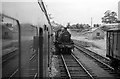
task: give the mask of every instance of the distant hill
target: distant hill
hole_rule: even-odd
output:
[[[36,29],[33,25],[29,24],[21,24],[21,34],[24,35],[35,35],[36,31]]]

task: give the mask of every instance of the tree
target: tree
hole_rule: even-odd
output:
[[[76,27],[78,30],[79,28],[79,24],[77,22]]]
[[[102,17],[102,22],[105,23],[116,23],[117,21],[117,13],[113,11],[112,13],[110,10],[108,10],[104,13],[104,17]]]

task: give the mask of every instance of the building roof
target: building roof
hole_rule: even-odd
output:
[[[92,33],[98,29],[99,29],[104,32],[101,28],[102,27],[93,27],[88,31],[86,31],[81,34],[83,34]]]
[[[113,23],[111,24],[104,24],[101,26],[105,26],[110,29],[115,29],[116,27],[116,29],[119,28],[120,28],[120,23]]]
[[[104,24],[101,26],[118,26],[120,24],[118,23],[113,23],[109,24]]]
[[[89,31],[87,32],[93,32],[98,29],[103,30],[99,27],[94,27]]]

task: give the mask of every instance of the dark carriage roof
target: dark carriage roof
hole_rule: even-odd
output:
[[[120,28],[115,28],[107,30],[109,32],[120,32]]]

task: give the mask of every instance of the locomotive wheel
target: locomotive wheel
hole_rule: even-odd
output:
[[[62,53],[63,54],[67,54],[68,53],[68,49],[66,48],[62,48],[61,54]]]
[[[59,54],[59,50],[56,46],[55,51],[55,53],[53,54],[58,55]]]
[[[61,48],[60,51],[60,53],[64,54],[65,53],[65,49],[63,48]]]
[[[116,70],[118,69],[118,65],[119,61],[115,59],[111,59],[110,65]]]
[[[69,47],[67,53],[70,54],[71,54],[71,49]]]
[[[71,54],[71,49],[69,48],[62,48],[61,51],[62,54]]]
[[[65,48],[65,54],[71,54],[71,49],[67,48]]]

